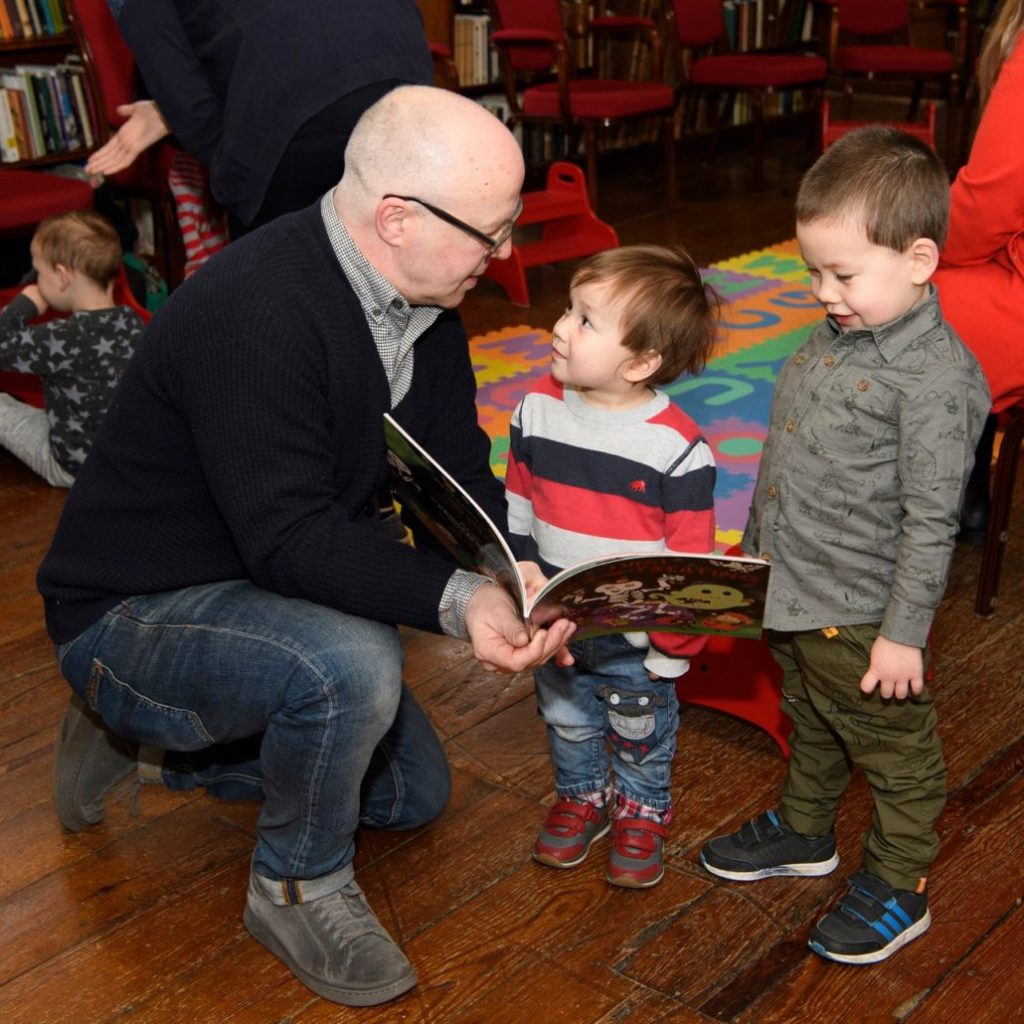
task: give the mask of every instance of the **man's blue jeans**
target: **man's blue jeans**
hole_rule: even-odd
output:
[[[645,652],[631,645],[621,634],[590,638],[569,644],[576,663],[566,669],[549,662],[534,670],[538,705],[546,723],[558,796],[572,798],[603,790],[610,784],[609,747],[615,771],[614,789],[618,793],[653,810],[666,811],[671,807],[671,764],[676,748],[679,706],[673,678],[650,681],[643,663]]]
[[[354,833],[359,824],[402,830],[422,825],[444,810],[450,791],[450,775],[443,749],[425,714],[402,682],[403,653],[397,628],[262,590],[246,581],[230,581],[126,599],[72,642],[57,646],[61,670],[75,691],[121,736],[167,751],[163,779],[173,788],[203,787],[224,798],[263,798],[254,863],[257,874],[276,880],[320,879],[348,865],[354,856]]]

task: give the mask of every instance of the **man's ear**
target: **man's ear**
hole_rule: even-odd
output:
[[[660,369],[662,362],[662,355],[652,350],[635,356],[627,363],[623,372],[624,379],[632,383],[640,383],[649,379]]]
[[[377,206],[375,216],[375,223],[378,236],[388,246],[401,247],[404,243],[406,232],[409,226],[411,213],[407,203],[394,197],[389,197],[381,200]]]
[[[908,253],[911,263],[912,280],[914,284],[923,285],[930,279],[937,267],[939,259],[939,248],[934,240],[922,237],[915,240],[908,249]]]

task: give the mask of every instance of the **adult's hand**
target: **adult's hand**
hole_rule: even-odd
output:
[[[521,619],[510,596],[501,588],[495,585],[485,585],[477,588],[467,607],[466,624],[475,657],[490,671],[514,673],[532,668],[554,657],[557,663],[565,667],[573,663],[566,645],[575,627],[568,619],[560,619],[532,633]]]
[[[119,115],[128,118],[110,140],[91,155],[85,166],[86,173],[97,175],[112,175],[130,166],[144,150],[171,133],[154,100],[145,100],[119,106],[117,110]]]

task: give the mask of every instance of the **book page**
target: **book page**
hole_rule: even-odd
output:
[[[527,605],[525,589],[512,552],[499,530],[465,489],[453,478],[389,415],[385,414],[385,436],[392,475],[392,489],[402,504],[410,510],[449,552],[462,568],[486,575],[509,592],[525,618]]]
[[[693,634],[722,634],[753,639],[761,634],[769,567],[763,560],[714,554],[690,554],[663,552],[655,554],[625,555],[593,560],[565,570],[552,578],[535,599],[530,618],[539,626],[563,616],[577,623],[576,637],[636,631]]]

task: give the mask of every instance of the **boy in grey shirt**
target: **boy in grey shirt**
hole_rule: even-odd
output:
[[[715,875],[744,882],[779,875],[824,875],[838,866],[832,824],[854,763],[866,772],[874,803],[872,826],[863,838],[864,868],[850,877],[850,892],[814,928],[809,945],[823,957],[855,965],[883,960],[929,927],[926,874],[939,849],[934,825],[946,800],[945,772],[932,700],[925,687],[928,633],[946,582],[964,488],[991,398],[976,359],[942,318],[935,287],[929,283],[948,224],[948,177],[934,151],[904,133],[875,124],[844,136],[807,172],[796,199],[797,236],[815,295],[828,317],[783,367],[775,388],[770,426],[743,544],[744,550],[773,562],[765,618],[767,642],[783,671],[783,710],[793,722],[792,755],[779,806],[703,847],[701,862]]]

